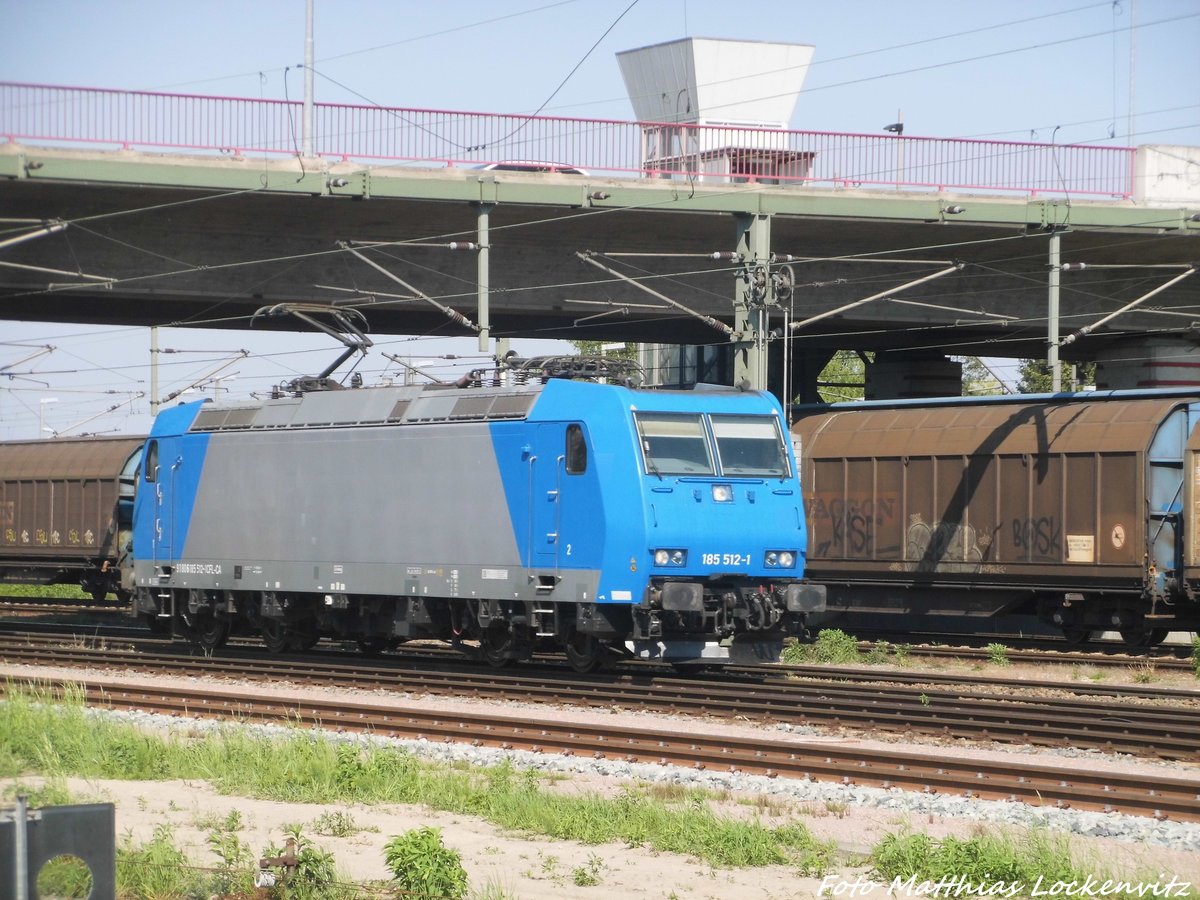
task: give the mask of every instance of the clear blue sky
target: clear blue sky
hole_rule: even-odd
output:
[[[1200,145],[1200,2],[1196,0],[1007,0],[848,0],[844,2],[673,0],[504,0],[434,3],[315,0],[316,99],[326,101],[491,112],[525,112],[621,119],[634,117],[614,55],[619,51],[687,36],[782,41],[815,45],[815,57],[791,124],[798,129],[875,132],[901,114],[907,134],[1090,143]],[[304,0],[156,2],[58,0],[50,5],[8,1],[1,5],[0,80],[282,99],[303,95]],[[40,410],[48,426],[63,429],[125,398],[81,391],[148,390],[147,330],[0,323],[0,367],[11,365],[29,352],[7,342],[51,343],[60,349],[18,369],[35,369],[40,382],[0,382],[0,439],[35,437]],[[332,355],[327,338],[236,333],[167,331],[162,346],[275,353],[313,347],[317,352],[241,362],[226,370],[239,376],[223,385],[235,397],[323,365]],[[216,366],[222,354],[201,353],[175,357],[163,374],[162,393],[180,388]],[[148,405],[142,400],[73,430],[146,430]],[[473,340],[454,343],[400,343],[385,349],[422,360],[446,352],[475,353]]]

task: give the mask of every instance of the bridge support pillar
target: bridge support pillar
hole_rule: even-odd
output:
[[[866,366],[865,398],[869,400],[911,399],[950,396],[960,396],[962,392],[962,364],[940,355],[879,354],[874,362]]]
[[[1110,390],[1189,387],[1200,388],[1200,346],[1195,340],[1168,336],[1154,336],[1122,340],[1106,347],[1096,355],[1096,385],[1099,390]]]

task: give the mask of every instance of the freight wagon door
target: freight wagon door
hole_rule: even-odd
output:
[[[1157,582],[1154,586],[1157,591],[1165,589],[1164,578],[1168,572],[1178,572],[1183,560],[1181,517],[1184,500],[1184,467],[1185,449],[1193,422],[1186,407],[1180,407],[1171,411],[1158,430],[1149,449],[1147,475],[1149,482],[1147,488],[1150,561],[1157,567]]]
[[[1186,450],[1186,456],[1184,494],[1184,543],[1185,547],[1184,562],[1188,579],[1192,580],[1200,565],[1200,424],[1191,430]]]

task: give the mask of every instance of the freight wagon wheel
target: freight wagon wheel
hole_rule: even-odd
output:
[[[1159,645],[1164,641],[1170,631],[1165,628],[1151,628],[1144,626],[1123,629],[1119,632],[1123,640],[1131,647],[1145,648]]]
[[[605,657],[605,647],[594,635],[588,634],[573,629],[564,644],[565,653],[569,663],[574,670],[582,674],[587,674],[597,671],[603,664]]]
[[[1074,645],[1082,644],[1090,640],[1094,632],[1090,627],[1081,625],[1067,625],[1062,628],[1063,635],[1067,643]]]

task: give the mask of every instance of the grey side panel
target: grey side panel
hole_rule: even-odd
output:
[[[486,567],[493,582],[515,581],[520,560],[487,425],[453,425],[342,429],[213,435],[179,571],[186,574],[188,560],[222,564],[223,568],[235,563],[264,574],[253,581],[245,571],[246,589],[269,587],[264,578],[303,578],[303,589],[359,591],[381,589],[401,591],[400,578],[410,579],[428,569],[443,569],[439,576],[451,581],[451,567]],[[386,568],[388,587],[367,587],[345,576],[369,566],[380,578]]]

